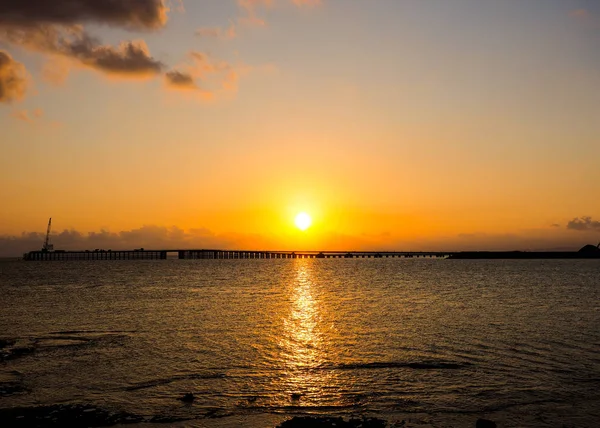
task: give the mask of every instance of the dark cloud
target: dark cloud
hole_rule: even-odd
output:
[[[48,25],[41,25],[33,27],[4,27],[0,26],[0,38],[8,42],[28,49],[56,55],[61,55],[76,61],[82,65],[107,73],[133,76],[158,74],[163,70],[163,64],[152,57],[146,44],[142,41],[129,41],[123,42],[118,46],[103,45],[95,38],[91,36],[80,26],[63,27]]]
[[[569,221],[567,225],[567,229],[581,231],[600,231],[600,221],[594,220],[588,216],[584,216],[580,218],[574,218],[573,220]]]
[[[8,52],[0,50],[0,103],[6,103],[23,98],[26,92],[28,84],[28,75],[24,66],[20,63],[14,60]]]
[[[173,70],[166,73],[165,76],[168,85],[178,89],[198,89],[193,77],[189,73]]]
[[[48,54],[64,56],[76,63],[105,73],[128,76],[155,75],[162,72],[163,64],[152,57],[144,41],[125,41],[117,46],[105,45],[85,31],[81,24],[90,22],[130,29],[154,29],[162,27],[166,22],[168,9],[162,0],[0,0],[0,40],[24,48]]]
[[[142,41],[131,41],[123,42],[117,47],[102,45],[97,45],[93,40],[87,39],[80,43],[69,46],[73,57],[77,58],[82,64],[108,73],[140,75],[149,74],[159,74],[163,68],[163,64],[152,57],[146,44]]]
[[[52,24],[69,25],[90,22],[100,23],[117,26],[141,29],[154,29],[162,27],[166,22],[168,9],[163,0],[0,0],[0,25],[8,23],[19,26],[26,26],[44,24]]]

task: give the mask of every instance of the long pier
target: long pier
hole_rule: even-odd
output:
[[[134,250],[105,250],[83,251],[34,251],[24,254],[23,259],[29,261],[110,260],[165,260],[169,258],[177,258],[182,260],[197,259],[284,259],[307,258],[397,258],[444,258],[450,256],[454,253],[446,252],[401,252],[339,251],[259,251],[204,249],[147,250],[142,249]]]
[[[600,259],[600,251],[558,252],[549,252],[505,251],[493,252],[482,251],[444,252],[369,251],[260,251],[238,250],[204,249],[178,249],[146,250],[142,248],[133,250],[124,250],[64,251],[60,250],[50,251],[34,251],[24,254],[23,259],[27,261],[56,261],[115,260],[165,260],[169,258],[175,258],[183,260],[214,259],[280,259],[313,258],[321,259],[340,258],[352,259],[357,258],[438,258],[461,259]]]

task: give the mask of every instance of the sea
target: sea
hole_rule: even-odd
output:
[[[495,421],[498,427],[600,427],[600,260],[469,260],[385,259],[180,260],[56,262],[3,261],[0,265],[0,409],[77,407],[84,412],[104,411],[127,415],[116,422],[155,427],[154,421],[180,427],[273,427],[294,416],[380,417],[394,427],[474,427],[478,417]],[[181,400],[189,392],[194,400]]]

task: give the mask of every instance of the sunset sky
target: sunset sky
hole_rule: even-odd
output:
[[[600,241],[600,1],[591,0],[139,0],[134,1],[0,0],[0,255],[39,248],[48,218],[53,217],[54,243],[59,248],[207,247],[250,249],[528,249],[573,248]],[[312,216],[312,226],[303,232],[294,225],[294,216],[303,210]]]

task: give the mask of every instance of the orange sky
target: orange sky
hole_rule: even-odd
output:
[[[151,243],[164,244],[151,234],[160,229],[169,244],[293,249],[426,248],[542,248],[575,247],[600,239],[600,109],[600,54],[600,7],[589,1],[542,2],[416,1],[179,1],[144,0],[145,9],[123,3],[113,7],[86,0],[77,11],[61,0],[53,6],[62,10],[60,21],[49,11],[28,7],[29,1],[0,6],[0,202],[0,247],[34,245],[22,232],[42,232],[51,215],[56,233],[68,230],[85,236],[105,230],[114,235],[113,246],[135,245],[123,235],[141,229]],[[313,216],[313,226],[303,233],[294,228],[293,217],[302,210]],[[92,241],[73,242],[63,234],[62,245],[92,245]]]

